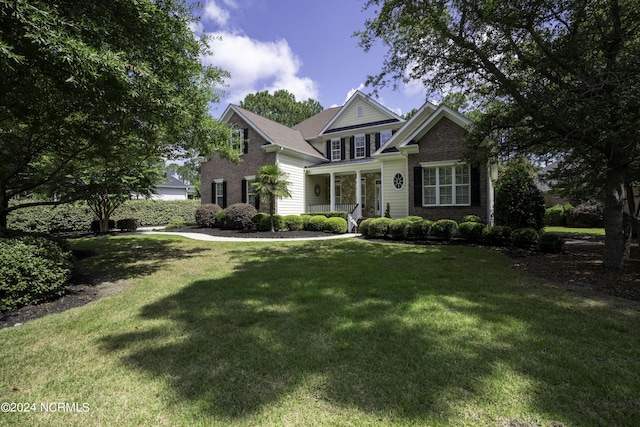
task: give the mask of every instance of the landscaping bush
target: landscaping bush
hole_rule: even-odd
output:
[[[447,241],[451,240],[458,233],[459,227],[455,221],[447,219],[441,219],[432,224],[431,235],[435,237],[443,239]]]
[[[150,226],[165,225],[171,222],[175,217],[181,217],[186,225],[195,224],[195,211],[201,205],[199,200],[145,200],[128,200],[115,210],[113,215],[113,219],[134,218],[138,221],[139,226]]]
[[[424,239],[427,237],[431,227],[432,222],[427,220],[421,220],[419,221],[415,220],[409,222],[405,229],[405,237],[410,240],[419,240]],[[425,229],[425,221],[429,223],[428,229]]]
[[[338,217],[342,218],[346,220],[347,220],[349,212],[339,211],[332,211],[330,212],[315,212],[305,213],[305,215],[312,216],[323,216],[327,218]]]
[[[421,224],[423,238],[426,238],[431,235],[432,230],[434,222],[430,220],[423,220]]]
[[[0,311],[4,312],[13,310],[29,304],[35,304],[43,302],[64,294],[66,283],[71,274],[72,258],[71,252],[50,239],[40,236],[21,236],[9,238],[0,238]]]
[[[535,229],[531,228],[521,228],[514,230],[511,234],[511,241],[513,245],[521,248],[528,249],[538,243],[539,233]]]
[[[545,224],[551,226],[566,226],[567,224],[568,218],[573,208],[569,203],[564,205],[556,205],[545,210]]]
[[[369,235],[369,229],[371,222],[375,219],[371,218],[367,218],[359,222],[358,228],[360,233],[365,237]]]
[[[94,233],[99,233],[100,231],[100,221],[98,220],[93,220],[90,226],[90,230]],[[116,221],[112,219],[108,219],[108,229],[111,230],[116,228]]]
[[[284,223],[284,227],[290,231],[295,231],[302,230],[303,228],[303,219],[301,216],[295,215],[288,215],[283,217]]]
[[[411,223],[411,221],[404,219],[397,219],[392,221],[390,225],[389,224],[389,229],[388,233],[392,239],[396,240],[400,240],[405,239],[406,233],[406,229]]]
[[[483,241],[488,244],[493,245],[500,246],[504,245],[510,241],[512,229],[507,226],[492,226],[490,227],[484,227],[482,234]]]
[[[254,206],[246,203],[236,203],[226,208],[226,217],[224,227],[229,229],[246,230],[250,230],[255,228],[252,219],[257,212]]]
[[[136,231],[138,227],[138,223],[136,219],[131,218],[127,218],[125,219],[121,219],[117,221],[116,222],[116,228],[122,231]]]
[[[551,233],[544,233],[539,236],[538,243],[538,248],[541,252],[546,253],[551,253],[555,254],[558,253],[562,253],[564,245],[564,241],[561,236]]]
[[[226,219],[226,210],[222,210],[217,213],[215,217],[214,228],[224,228]]]
[[[313,217],[307,214],[303,214],[299,216],[302,219],[303,223],[303,230],[308,230],[309,228],[309,221]]]
[[[482,218],[476,215],[467,215],[463,217],[461,222],[460,225],[463,223],[479,223],[484,224]]]
[[[325,228],[325,224],[328,218],[322,215],[316,215],[310,217],[307,227],[307,230],[312,231],[323,231]]]
[[[267,214],[266,216],[261,217],[258,230],[261,231],[271,231],[271,216]],[[276,214],[273,217],[273,223],[274,231],[278,231],[284,228],[284,221],[283,216]]]
[[[459,235],[464,239],[470,242],[478,242],[482,241],[483,235],[483,230],[485,227],[483,223],[474,221],[469,221],[460,223],[459,228]]]
[[[216,214],[221,211],[220,206],[216,204],[212,204],[203,204],[197,207],[194,214],[195,219],[196,223],[199,227],[206,228],[213,228],[215,225]]]
[[[382,217],[380,218],[376,218],[372,220],[368,227],[369,233],[367,237],[378,238],[383,238],[387,236],[389,231],[390,224],[394,221],[390,218]]]
[[[269,214],[268,214],[264,212],[257,212],[252,218],[252,222],[255,226],[256,229],[260,231],[265,231],[261,229],[260,225],[263,218],[269,218]],[[271,231],[270,230],[270,224],[268,228],[266,231]]]
[[[186,225],[184,221],[181,217],[176,217],[170,221],[165,227],[170,229],[173,228],[181,228],[185,226]]]
[[[340,217],[332,217],[325,220],[324,230],[334,234],[342,234],[346,233],[348,228],[346,220]]]
[[[602,227],[604,222],[603,220],[604,210],[602,203],[592,201],[581,204],[573,208],[567,218],[567,225],[570,227],[584,227],[589,228]]]
[[[419,222],[423,221],[423,218],[419,216],[408,216],[402,219],[409,221],[410,222]]]

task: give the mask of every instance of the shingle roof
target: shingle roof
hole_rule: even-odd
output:
[[[310,145],[305,139],[300,131],[288,127],[279,123],[263,117],[250,111],[235,105],[233,105],[234,110],[241,115],[266,137],[269,143],[276,145],[319,158],[325,159],[324,155]]]
[[[298,130],[306,140],[317,137],[324,128],[336,115],[340,111],[342,107],[334,107],[325,110],[294,126],[293,129]]]

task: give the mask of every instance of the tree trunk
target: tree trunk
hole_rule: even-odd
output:
[[[606,177],[605,188],[606,194],[604,210],[605,244],[603,256],[603,263],[606,268],[619,270],[623,268],[626,243],[624,228],[624,205],[626,200],[625,193],[625,185],[628,166],[623,162],[617,161],[617,158],[611,158],[608,162],[609,167],[606,173]]]

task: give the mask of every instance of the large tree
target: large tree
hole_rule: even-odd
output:
[[[479,96],[483,113],[470,133],[469,142],[476,147],[488,138],[493,139],[495,151],[502,154],[522,153],[547,154],[576,158],[604,178],[606,235],[603,261],[608,268],[622,268],[626,237],[623,225],[623,210],[629,178],[629,163],[640,155],[640,78],[640,6],[638,1],[610,0],[546,0],[492,1],[470,0],[369,0],[366,7],[378,9],[375,17],[367,21],[365,30],[359,33],[362,46],[369,50],[376,39],[381,39],[389,48],[381,73],[369,79],[377,87],[403,80],[421,80],[431,92],[456,87]]]
[[[206,154],[217,148],[230,155],[223,127],[208,115],[209,104],[220,99],[216,89],[227,75],[219,69],[201,65],[200,56],[208,51],[208,39],[196,37],[190,29],[192,9],[182,0],[148,0],[74,1],[15,0],[0,2],[0,157],[0,227],[5,226],[8,213],[13,209],[29,206],[25,204],[9,207],[10,198],[26,193],[57,194],[56,200],[33,202],[53,204],[80,198],[89,198],[87,183],[97,176],[95,167],[102,166],[109,171],[130,171],[129,165],[107,164],[107,160],[119,162],[128,154],[127,160],[141,164],[150,159],[172,156],[187,149],[194,149]],[[135,173],[127,172],[130,180],[136,178]],[[119,149],[118,156],[109,155]]]
[[[270,119],[287,126],[291,127],[323,111],[323,107],[318,101],[310,99],[303,101],[296,101],[295,95],[285,90],[277,90],[272,94],[267,91],[263,91],[247,95],[244,100],[240,102],[240,107],[244,108],[262,116]]]

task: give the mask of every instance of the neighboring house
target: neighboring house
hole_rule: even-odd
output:
[[[493,184],[488,166],[473,167],[463,162],[464,143],[463,138],[470,123],[464,116],[444,106],[437,107],[427,102],[408,122],[360,92],[356,92],[342,107],[330,108],[291,128],[277,123],[234,105],[229,105],[220,120],[229,125],[231,134],[239,136],[242,162],[236,165],[216,155],[201,166],[202,203],[217,203],[222,207],[241,202],[254,204],[259,210],[268,211],[251,192],[250,183],[259,167],[266,164],[277,164],[288,176],[292,197],[277,201],[276,212],[283,215],[310,212],[351,211],[354,218],[384,216],[387,205],[393,218],[415,215],[434,220],[445,218],[459,220],[467,214],[478,215],[490,224],[493,214]]]
[[[553,162],[535,173],[534,180],[536,186],[543,194],[546,207],[552,207],[556,205],[564,205],[568,203],[568,199],[560,195],[558,190],[556,187],[557,182],[546,177],[548,173],[555,171],[560,163],[556,162]]]
[[[166,178],[167,182],[156,185],[153,189],[151,196],[151,200],[186,200],[194,197],[195,191],[193,186],[189,185],[175,177],[171,173],[167,173]]]

